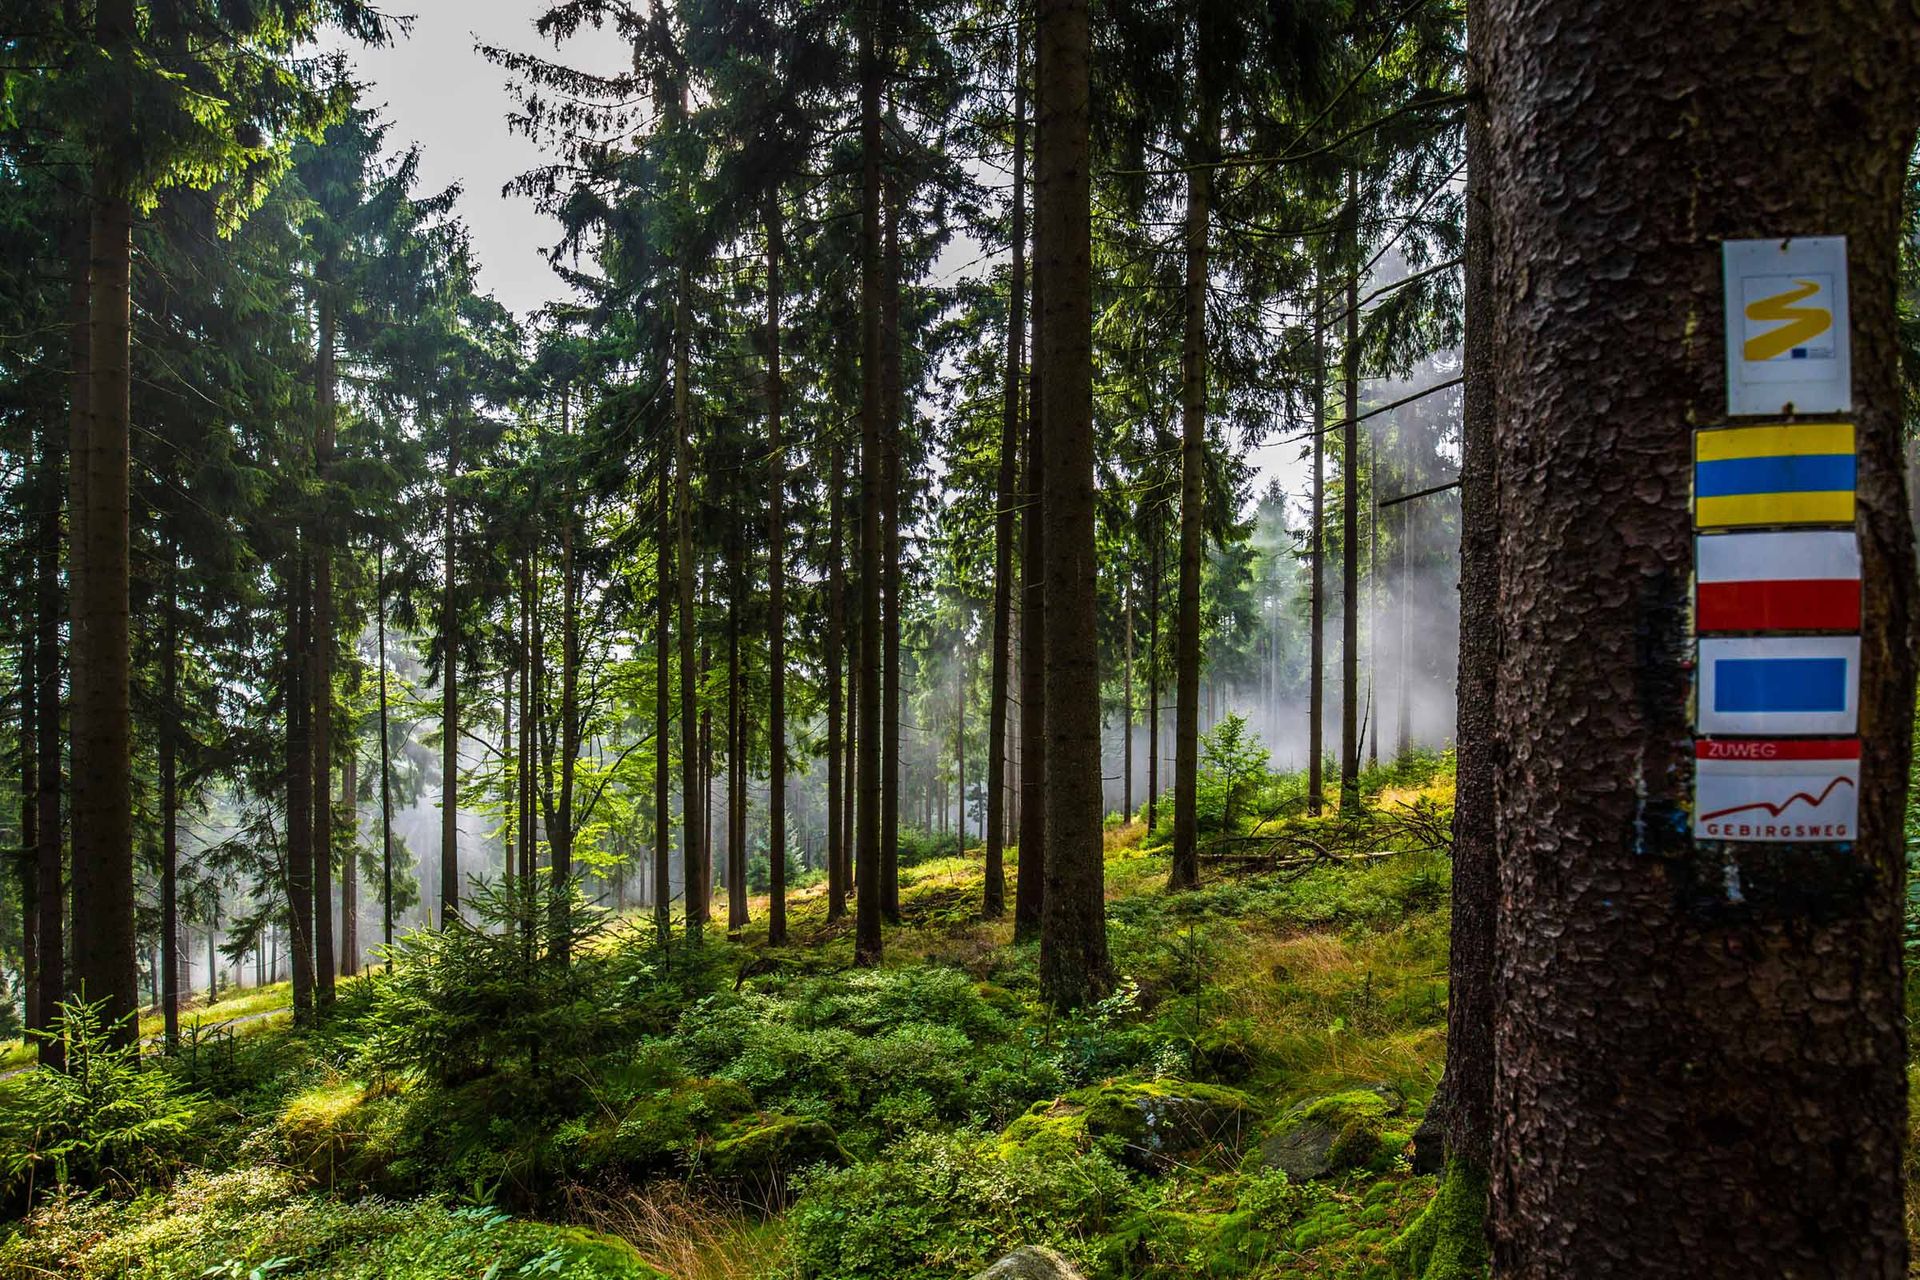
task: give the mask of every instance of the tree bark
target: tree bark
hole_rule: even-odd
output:
[[[1151,545],[1149,556],[1148,641],[1147,669],[1148,691],[1148,759],[1146,828],[1149,833],[1156,829],[1159,789],[1160,739],[1158,734],[1160,714],[1160,677],[1159,648],[1162,577],[1163,535],[1157,511],[1148,518],[1148,528]]]
[[[658,522],[656,527],[655,636],[655,696],[654,719],[655,747],[653,873],[653,914],[657,938],[664,952],[671,939],[670,777],[671,773],[671,647],[673,551],[669,533],[673,517],[672,487],[676,446],[664,441],[659,462]]]
[[[89,428],[86,451],[73,462],[85,469],[85,522],[75,541],[77,630],[72,649],[72,833],[73,965],[76,990],[88,1001],[105,1001],[103,1017],[117,1043],[135,1041],[138,1006],[132,846],[129,589],[130,366],[133,139],[132,77],[113,77],[100,102],[101,144],[94,165],[91,235]],[[136,37],[134,0],[100,0],[95,11],[97,44],[117,63],[132,63]]]
[[[1345,316],[1346,337],[1342,352],[1344,432],[1342,470],[1342,718],[1340,792],[1343,816],[1356,817],[1360,801],[1358,783],[1360,757],[1358,656],[1360,519],[1359,502],[1361,483],[1359,460],[1359,271],[1357,171],[1349,170],[1346,248],[1349,260],[1346,277]]]
[[[1041,0],[1037,26],[1045,77],[1036,165],[1038,198],[1037,257],[1047,288],[1039,323],[1043,334],[1045,467],[1045,578],[1048,618],[1045,650],[1047,773],[1046,800],[1046,882],[1039,964],[1042,993],[1055,1008],[1074,1008],[1105,993],[1111,979],[1105,929],[1096,571],[1095,456],[1092,410],[1090,157],[1090,36],[1087,0]]]
[[[828,620],[823,662],[826,669],[827,771],[827,803],[826,824],[828,889],[827,920],[831,923],[843,917],[846,912],[848,832],[843,816],[846,775],[844,764],[846,752],[843,712],[845,697],[845,584],[843,518],[845,471],[844,449],[838,438],[830,445],[828,584]]]
[[[317,414],[313,454],[322,497],[313,527],[312,632],[310,636],[312,721],[311,750],[313,817],[316,1006],[320,1017],[330,1015],[335,999],[336,956],[333,923],[332,862],[333,841],[332,736],[333,559],[332,526],[328,510],[335,428],[335,307],[332,292],[333,267],[330,261],[321,263],[317,305],[318,339],[316,366]]]
[[[458,852],[459,757],[458,649],[459,645],[458,605],[456,593],[457,509],[455,491],[460,471],[462,406],[455,406],[449,417],[448,456],[443,490],[444,522],[442,550],[444,575],[442,606],[442,775],[439,903],[441,929],[449,927],[458,910],[460,894]]]
[[[341,863],[341,926],[339,942],[340,962],[339,972],[343,976],[355,976],[359,970],[360,941],[358,924],[359,894],[357,786],[357,756],[353,749],[342,754],[342,776],[341,803],[347,826],[346,850]]]
[[[983,916],[998,920],[1005,912],[1004,848],[1006,840],[1007,744],[1010,688],[1013,567],[1018,447],[1020,437],[1022,356],[1025,343],[1026,235],[1025,152],[1026,148],[1025,27],[1017,24],[1014,61],[1012,233],[1007,335],[995,528],[995,562],[989,727]]]
[[[1200,655],[1200,598],[1204,535],[1208,356],[1206,322],[1208,286],[1212,157],[1218,141],[1218,114],[1206,91],[1206,47],[1201,39],[1192,70],[1200,96],[1199,118],[1188,151],[1190,162],[1184,232],[1185,289],[1182,358],[1182,415],[1180,550],[1176,627],[1176,708],[1174,782],[1174,823],[1169,890],[1190,889],[1198,884],[1197,782]]]
[[[703,867],[706,814],[702,811],[699,760],[698,673],[693,622],[696,568],[692,548],[690,335],[691,311],[689,272],[684,265],[679,270],[674,303],[673,372],[674,391],[676,552],[679,626],[678,639],[680,678],[683,885],[686,935],[695,942],[703,936],[710,898]]]
[[[901,314],[902,267],[898,236],[900,194],[893,174],[887,173],[884,183],[884,282],[882,350],[882,482],[881,497],[883,642],[881,773],[882,784],[880,890],[882,914],[889,923],[900,922],[898,859],[901,785],[900,734],[901,668],[901,553],[900,524],[902,387]]]
[[[1308,729],[1309,751],[1308,814],[1318,817],[1324,809],[1325,563],[1325,382],[1326,378],[1324,297],[1317,272],[1314,291],[1315,362],[1313,390],[1314,421],[1309,570],[1310,656]]]
[[[782,225],[778,189],[766,201],[768,289],[767,316],[768,338],[769,556],[769,799],[768,840],[770,867],[769,945],[784,945],[787,936],[785,830],[786,815],[785,630],[784,570],[786,529],[784,504],[785,470],[781,422],[783,390],[781,369]],[[742,925],[745,921],[745,896],[741,894],[739,912]]]
[[[309,732],[311,704],[307,686],[310,673],[308,619],[310,597],[304,547],[294,549],[286,582],[287,631],[285,684],[286,864],[293,1015],[296,1025],[309,1025],[314,1018],[313,881],[311,750]]]
[[[1044,912],[1047,852],[1045,805],[1047,771],[1045,642],[1047,615],[1044,570],[1044,483],[1045,455],[1042,425],[1044,374],[1039,322],[1046,296],[1046,282],[1037,265],[1032,288],[1035,318],[1029,386],[1021,529],[1022,607],[1020,617],[1020,692],[1019,859],[1016,869],[1014,928],[1016,940],[1037,937]],[[1044,86],[1036,69],[1037,97]]]
[[[393,828],[389,712],[388,669],[386,638],[386,582],[384,568],[384,542],[377,552],[377,636],[379,676],[380,790],[382,836],[382,937],[384,946],[388,949],[387,968],[391,973],[393,963],[391,952],[394,940],[393,896]]]
[[[161,645],[162,683],[160,721],[156,727],[161,814],[160,997],[163,1019],[163,1039],[168,1053],[179,1050],[180,956],[180,923],[178,907],[178,724],[181,710],[179,698],[178,550],[169,544]]]
[[[880,670],[881,630],[881,508],[885,471],[882,440],[882,336],[880,120],[881,75],[874,29],[881,21],[876,3],[862,26],[861,148],[862,152],[861,309],[862,317],[861,408],[860,613],[855,785],[858,789],[856,847],[856,961],[869,965],[878,964],[882,955],[881,904]]]
[[[43,505],[40,517],[36,603],[36,810],[34,861],[35,972],[36,1010],[28,1025],[49,1030],[65,990],[63,841],[61,795],[61,649],[59,641],[60,591],[58,577],[63,456],[53,421],[42,429]],[[76,280],[69,288],[69,344],[76,366],[68,382],[81,419],[77,426],[70,421],[70,433],[85,434],[87,295],[85,253],[78,254],[74,264]],[[41,1041],[38,1061],[57,1070],[65,1061],[58,1041]]]
[[[1907,1271],[1901,1178],[1907,1116],[1901,968],[1902,823],[1914,708],[1914,551],[1900,479],[1901,408],[1895,306],[1904,174],[1914,138],[1920,38],[1910,7],[1883,0],[1844,0],[1783,15],[1731,0],[1630,11],[1585,0],[1489,0],[1486,23],[1493,235],[1501,650],[1495,716],[1501,745],[1493,1113],[1493,1271],[1504,1277],[1899,1277]],[[1852,847],[1718,844],[1688,838],[1692,427],[1726,420],[1721,239],[1847,236],[1864,614],[1861,633],[1859,830]]]

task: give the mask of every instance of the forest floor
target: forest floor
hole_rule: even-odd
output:
[[[298,1033],[278,1021],[169,1071],[193,1109],[192,1140],[146,1188],[48,1197],[0,1234],[0,1277],[442,1280],[531,1276],[697,1280],[963,1280],[1016,1246],[1050,1245],[1090,1277],[1376,1280],[1399,1275],[1393,1241],[1433,1198],[1436,1179],[1412,1171],[1410,1142],[1444,1061],[1448,857],[1430,848],[1285,872],[1208,874],[1200,890],[1169,896],[1163,836],[1135,824],[1107,831],[1108,925],[1118,985],[1109,1000],[1070,1019],[1047,1015],[1038,997],[1035,945],[1014,942],[1010,922],[981,920],[979,857],[941,859],[902,869],[902,923],[887,929],[885,967],[854,970],[850,921],[827,922],[823,889],[793,894],[791,946],[766,949],[762,900],[744,939],[660,951],[637,920],[582,943],[564,982],[540,961],[522,973],[511,936],[402,956],[396,973],[347,983],[330,1027]],[[1419,799],[1444,810],[1453,800],[1450,764],[1430,757],[1370,777],[1369,821]],[[0,1083],[0,1119],[17,1103],[18,1080]],[[1338,819],[1290,819],[1307,832]]]

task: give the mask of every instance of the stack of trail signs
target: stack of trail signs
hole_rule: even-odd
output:
[[[1729,416],[1772,419],[1764,423],[1719,425],[1695,432],[1694,474],[1696,682],[1694,836],[1703,840],[1771,843],[1848,843],[1855,838],[1858,823],[1861,564],[1855,521],[1857,450],[1852,410],[1844,237],[1729,242],[1723,244]]]

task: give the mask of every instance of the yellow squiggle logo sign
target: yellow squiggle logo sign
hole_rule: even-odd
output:
[[[1780,326],[1744,342],[1743,357],[1749,361],[1770,361],[1832,328],[1832,312],[1829,308],[1797,305],[1820,291],[1818,281],[1796,280],[1797,288],[1752,302],[1745,307],[1746,318],[1753,322],[1776,323]]]

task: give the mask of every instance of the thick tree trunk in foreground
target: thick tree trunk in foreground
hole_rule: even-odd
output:
[[[880,890],[882,914],[889,923],[900,922],[898,859],[901,785],[900,736],[901,666],[901,548],[900,529],[902,391],[901,309],[902,269],[898,235],[900,193],[890,176],[884,188],[884,223],[882,367],[882,445],[883,473],[881,497],[883,630],[881,775],[882,781]]]
[[[1074,1008],[1103,994],[1111,983],[1104,913],[1103,816],[1096,585],[1094,442],[1092,415],[1090,158],[1090,36],[1087,0],[1041,0],[1037,28],[1047,80],[1037,154],[1037,260],[1048,286],[1039,321],[1043,337],[1045,466],[1046,704],[1046,878],[1039,965],[1043,995],[1056,1008]]]
[[[129,531],[132,158],[129,154],[134,123],[131,80],[120,76],[101,102],[103,150],[95,159],[91,235],[89,446],[73,463],[85,467],[85,522],[75,538],[77,632],[72,649],[72,848],[73,960],[75,988],[88,1001],[105,1001],[104,1018],[119,1041],[133,1041],[139,1000],[136,977],[132,831],[129,592]],[[132,61],[135,40],[134,0],[101,0],[96,9],[97,41],[112,59]]]
[[[1495,720],[1502,745],[1493,1165],[1494,1273],[1519,1278],[1901,1277],[1907,1267],[1901,1180],[1907,1120],[1901,962],[1902,815],[1914,703],[1914,550],[1900,478],[1901,409],[1894,309],[1903,181],[1915,130],[1920,31],[1907,4],[1848,0],[1781,13],[1727,0],[1659,9],[1567,0],[1491,0],[1487,12],[1496,351],[1502,646]],[[1720,238],[1848,237],[1864,614],[1861,641],[1859,834],[1852,847],[1695,844],[1688,836],[1691,425],[1726,421]]]
[[[1025,149],[1025,25],[1016,32],[1014,67],[1012,233],[1012,255],[995,529],[995,563],[989,703],[989,758],[986,791],[984,917],[997,920],[1005,911],[1004,847],[1006,840],[1007,739],[1010,688],[1013,574],[1018,445],[1020,437],[1022,356],[1025,344],[1026,234]]]
[[[1197,145],[1189,148],[1195,166],[1189,170],[1184,235],[1185,284],[1182,359],[1181,520],[1176,626],[1176,698],[1173,844],[1169,882],[1170,890],[1192,889],[1198,882],[1197,784],[1200,651],[1200,582],[1203,555],[1206,453],[1207,353],[1206,310],[1209,274],[1209,227],[1211,196],[1211,158],[1217,142],[1218,124],[1203,91]],[[1203,64],[1194,69],[1203,78]]]
[[[881,74],[875,48],[876,15],[870,12],[862,30],[861,138],[863,179],[861,243],[861,410],[860,603],[855,780],[858,789],[856,828],[856,959],[863,964],[877,964],[882,956],[881,903],[880,671],[881,629],[881,504],[884,479],[881,378],[882,342],[880,119]]]

